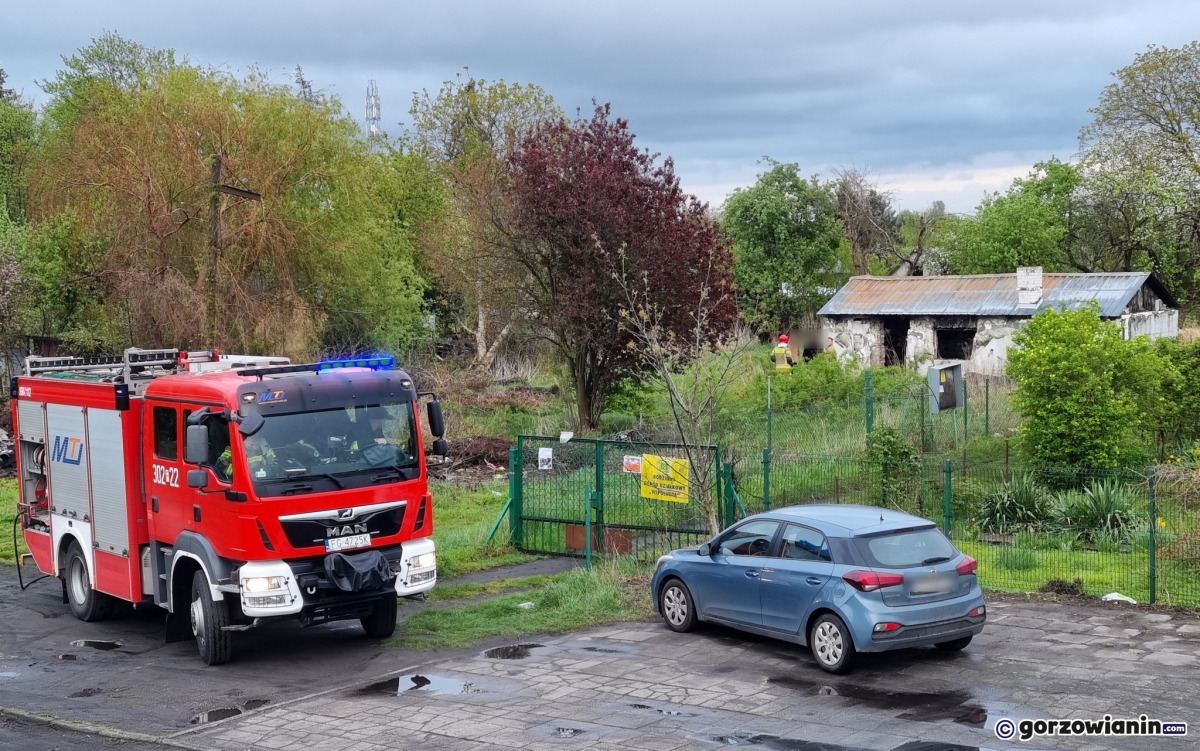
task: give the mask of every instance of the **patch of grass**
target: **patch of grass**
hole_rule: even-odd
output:
[[[1027,571],[1037,568],[1038,560],[1035,552],[1030,550],[1012,547],[1005,547],[997,557],[997,565],[1006,569],[1020,571]]]
[[[590,570],[580,569],[568,572],[534,591],[509,594],[481,602],[419,612],[404,621],[390,644],[413,648],[461,647],[495,636],[520,636],[541,633],[558,633],[600,624],[648,618],[653,612],[647,593],[649,572],[646,567],[629,560],[616,560],[602,563]]]
[[[497,579],[489,582],[469,582],[454,584],[439,585],[429,592],[428,597],[429,601],[442,601],[473,598],[501,594],[517,590],[523,591],[546,586],[555,581],[562,578],[562,574]]]
[[[518,552],[507,544],[505,535],[507,527],[504,522],[491,544],[487,542],[488,532],[507,500],[507,486],[501,482],[485,485],[478,489],[469,489],[446,483],[431,482],[431,491],[435,500],[434,510],[434,540],[437,547],[440,580],[471,572],[534,560],[538,557]]]
[[[8,563],[15,563],[18,554],[28,552],[18,529],[17,538],[18,549],[14,550],[13,541],[13,524],[16,516],[17,494],[17,484],[14,478],[0,479],[0,561]]]

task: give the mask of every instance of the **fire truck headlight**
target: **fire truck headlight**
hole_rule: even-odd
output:
[[[268,577],[253,577],[242,580],[242,585],[245,591],[251,593],[256,593],[272,591],[286,588],[286,582],[284,577],[274,576]]]
[[[436,554],[433,552],[427,552],[414,557],[411,561],[411,568],[416,569],[433,568],[436,564]]]

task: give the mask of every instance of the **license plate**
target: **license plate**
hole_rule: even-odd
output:
[[[954,582],[950,577],[942,576],[933,576],[914,581],[910,588],[913,594],[927,594],[942,593],[950,591],[953,587]]]
[[[326,552],[332,552],[365,547],[369,547],[371,543],[370,534],[360,534],[348,536],[325,539]]]

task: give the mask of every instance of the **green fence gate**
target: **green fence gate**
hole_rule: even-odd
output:
[[[649,561],[668,550],[700,543],[710,538],[710,516],[719,527],[733,520],[733,507],[727,502],[718,448],[710,446],[686,447],[682,445],[574,438],[567,441],[545,436],[519,436],[512,457],[509,517],[510,540],[517,548],[529,552],[575,555],[595,553],[630,555]]]

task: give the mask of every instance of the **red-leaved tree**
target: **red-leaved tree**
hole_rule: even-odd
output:
[[[697,311],[703,309],[702,334],[711,344],[730,332],[736,313],[732,299],[731,254],[702,203],[681,190],[670,159],[656,165],[656,155],[637,148],[626,120],[611,117],[611,107],[598,104],[591,120],[545,122],[528,135],[509,160],[516,219],[523,236],[513,246],[528,274],[526,295],[546,335],[561,354],[573,382],[581,427],[595,429],[614,385],[622,378],[644,372],[648,367],[627,327],[622,325],[621,313],[630,307],[628,273],[639,276],[638,288],[651,298],[637,303],[657,310],[664,330],[684,339],[696,337]]]

